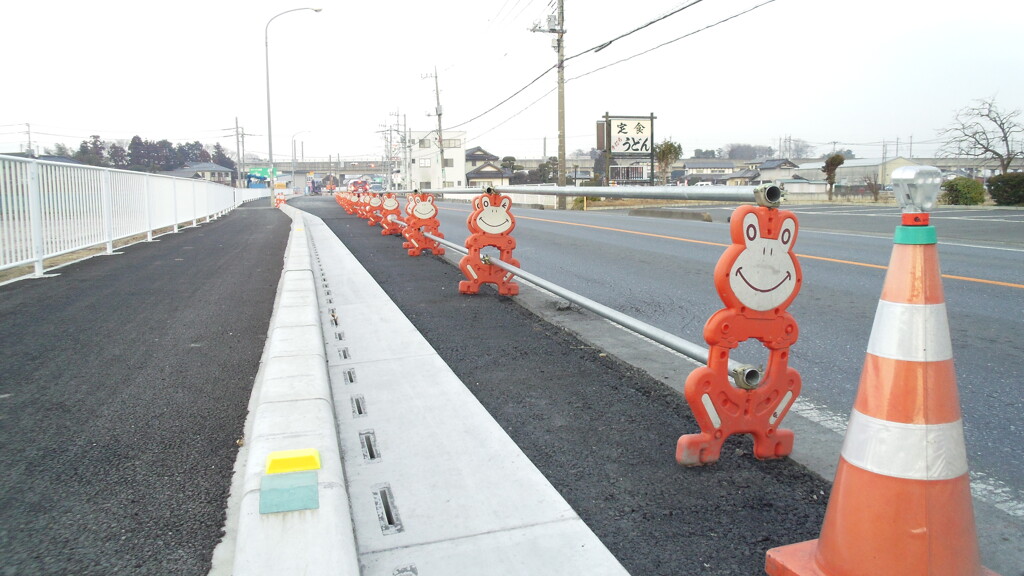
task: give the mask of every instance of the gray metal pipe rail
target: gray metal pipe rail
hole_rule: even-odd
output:
[[[483,257],[482,261],[486,264],[493,264],[526,281],[593,312],[606,319],[633,332],[648,338],[705,365],[708,361],[708,349],[641,321],[525,271],[517,267],[495,258]],[[761,371],[756,367],[729,360],[729,371],[737,386],[746,389],[756,388],[761,378]],[[468,250],[462,246],[425,232],[424,236],[460,253],[468,255]]]
[[[741,202],[756,202],[762,206],[777,207],[782,201],[782,189],[774,184],[760,186],[628,186],[583,187],[573,186],[501,186],[487,189],[471,188],[448,188],[425,190],[430,193],[452,193],[471,194],[483,192],[545,195],[565,197],[572,196],[665,200],[683,200]]]
[[[482,189],[454,188],[430,190],[429,193],[512,193],[566,196],[598,196],[608,198],[636,198],[640,199],[754,202],[763,206],[778,207],[782,200],[782,189],[774,185],[756,186],[629,186],[595,187],[520,186],[510,186]],[[708,349],[629,316],[498,259],[483,257],[483,263],[495,265],[520,278],[582,307],[616,324],[652,340],[705,365],[708,361]],[[762,377],[761,369],[729,359],[729,371],[737,386],[744,389],[756,388]],[[423,234],[430,239],[463,254],[469,254],[465,247],[428,233]],[[393,218],[396,223],[407,226],[401,219]]]

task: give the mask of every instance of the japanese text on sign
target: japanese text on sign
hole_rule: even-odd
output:
[[[626,154],[630,153],[643,154],[650,154],[653,144],[651,140],[652,124],[651,119],[626,119],[622,118],[618,119],[613,118],[608,120],[611,128],[610,151],[614,154]]]

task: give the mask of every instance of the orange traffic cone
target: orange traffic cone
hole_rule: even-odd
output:
[[[847,430],[829,502],[819,539],[768,550],[765,570],[772,576],[966,576],[995,575],[981,565],[974,523],[967,462],[946,310],[939,270],[935,231],[925,214],[906,214],[896,231],[895,244],[871,332],[857,396]]]

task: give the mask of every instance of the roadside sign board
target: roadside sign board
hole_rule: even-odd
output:
[[[612,117],[608,119],[609,125],[609,149],[612,154],[625,154],[650,155],[654,145],[652,138],[653,119],[649,117],[644,118],[630,117],[616,118]]]

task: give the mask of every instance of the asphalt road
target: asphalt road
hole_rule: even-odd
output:
[[[1024,377],[1019,360],[1024,341],[1024,209],[960,209],[943,207],[932,215],[938,234],[944,285],[971,467],[977,486],[1024,518],[1024,426],[1019,425],[1024,399],[1019,382]],[[688,209],[711,213],[713,222],[628,216],[626,211],[558,212],[512,207],[517,218],[515,255],[525,270],[679,336],[703,345],[702,329],[709,316],[721,306],[710,275],[729,240],[727,218],[734,206],[702,205]],[[892,247],[892,233],[900,218],[897,207],[808,205],[785,207],[795,212],[801,224],[796,246],[804,276],[803,288],[790,309],[800,324],[800,339],[792,349],[792,364],[803,377],[802,400],[813,404],[824,417],[842,427],[853,404],[866,347]],[[465,220],[469,210],[465,204],[442,203],[441,230],[452,242],[461,243],[467,235]],[[767,357],[758,342],[743,343],[734,357],[759,366]]]
[[[250,204],[202,226],[122,249],[118,255],[96,257],[59,269],[58,277],[20,281],[0,287],[0,566],[3,576],[78,575],[201,575],[209,572],[211,552],[220,538],[235,457],[277,290],[290,221],[280,210]]]

